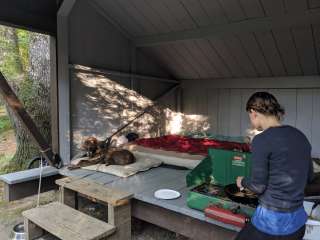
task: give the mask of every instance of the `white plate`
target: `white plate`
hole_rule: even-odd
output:
[[[180,197],[181,195],[180,193],[174,190],[168,189],[159,189],[161,190],[157,190],[154,194],[155,198],[168,200],[171,199],[175,199]]]

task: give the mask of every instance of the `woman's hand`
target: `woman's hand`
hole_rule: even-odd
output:
[[[243,189],[243,187],[241,183],[243,178],[245,177],[242,176],[238,176],[236,180],[237,187],[240,189]]]

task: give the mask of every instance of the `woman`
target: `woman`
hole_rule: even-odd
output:
[[[272,94],[265,92],[257,92],[251,96],[247,103],[246,107],[252,126],[257,129],[263,130],[263,132],[254,137],[252,144],[252,166],[250,178],[237,177],[237,186],[240,188],[247,188],[257,194],[259,198],[259,205],[251,219],[251,223],[247,224],[237,236],[236,240],[292,239],[302,239],[305,231],[305,223],[307,219],[307,215],[303,207],[304,189],[308,180],[311,180],[313,171],[311,156],[311,146],[305,135],[296,128],[286,125],[281,125],[281,120],[284,114],[284,110]]]

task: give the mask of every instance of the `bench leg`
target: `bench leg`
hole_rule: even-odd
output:
[[[64,186],[60,186],[59,189],[59,202],[60,202],[66,205],[76,209],[78,208],[77,203],[77,192],[71,190],[63,187]]]
[[[109,204],[108,205],[108,223],[114,225],[116,228],[116,232],[112,235],[108,237],[108,240],[127,240],[131,239],[131,206],[130,202],[126,204],[121,206],[113,206]]]
[[[6,183],[4,181],[3,185],[4,183],[4,189],[3,200],[6,202],[10,202],[11,198],[10,186]]]
[[[44,231],[39,227],[26,218],[24,220],[24,225],[26,240],[32,240],[41,237],[44,233]]]
[[[19,183],[9,184],[5,182],[4,183],[4,196],[3,200],[7,202],[8,202],[21,199],[29,196],[36,195],[38,192],[38,187],[39,179],[35,179],[35,180],[26,181]],[[58,177],[59,179],[59,175],[54,175],[56,176],[45,177],[42,179],[42,183],[41,192],[46,192],[55,189],[57,189],[57,187],[54,183],[54,182]]]

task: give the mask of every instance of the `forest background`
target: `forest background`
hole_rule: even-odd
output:
[[[13,28],[0,25],[0,70],[6,78],[12,88],[29,113],[48,142],[51,140],[50,125],[50,53],[49,48],[50,40],[49,36],[20,29]],[[0,174],[21,170],[26,168],[31,159],[40,155],[39,149],[32,141],[27,131],[22,128],[21,124],[6,105],[0,95]]]

